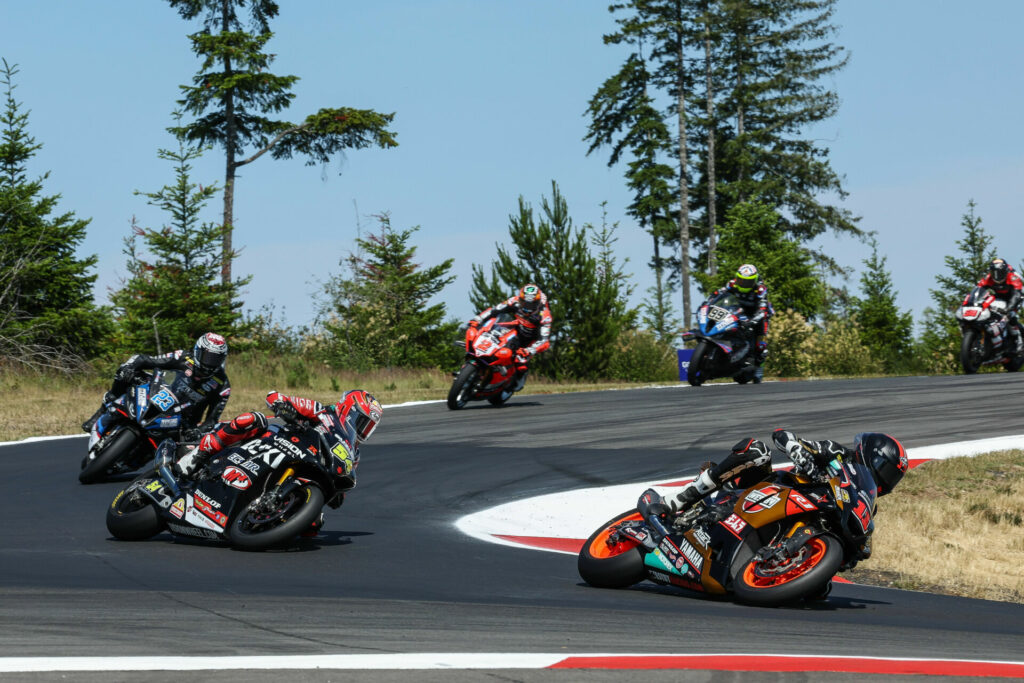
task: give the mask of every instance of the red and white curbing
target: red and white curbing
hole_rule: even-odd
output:
[[[638,495],[647,488],[653,488],[665,494],[691,481],[693,476],[671,481],[644,482],[566,491],[514,501],[465,516],[456,521],[456,527],[474,538],[498,544],[572,554],[577,554],[583,543],[598,526],[618,514],[635,506]],[[1024,434],[906,449],[912,467],[927,461],[962,456],[972,456],[995,451],[1024,448]]]
[[[719,654],[491,653],[396,653],[391,654],[250,656],[142,657],[20,657],[0,658],[0,673],[115,671],[288,670],[498,670],[517,669],[636,670],[696,670],[771,672],[825,672],[894,675],[968,676],[998,678],[1024,678],[1024,662],[981,660],[748,654],[723,653]]]

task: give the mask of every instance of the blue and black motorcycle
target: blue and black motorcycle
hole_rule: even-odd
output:
[[[105,411],[96,421],[91,431],[87,454],[82,460],[79,481],[85,484],[94,483],[121,474],[133,472],[152,460],[158,444],[168,438],[180,441],[182,437],[182,412],[191,407],[191,402],[181,402],[171,388],[177,375],[176,371],[138,372],[131,388],[123,395],[104,405]]]
[[[697,313],[698,328],[682,334],[684,342],[694,340],[698,342],[691,357],[687,373],[689,384],[699,386],[709,380],[720,377],[731,377],[740,384],[751,382],[760,383],[761,375],[754,361],[754,337],[746,326],[747,318],[737,297],[729,292],[722,292],[701,305]]]

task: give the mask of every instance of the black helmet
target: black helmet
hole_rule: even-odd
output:
[[[897,440],[890,436],[880,433],[862,433],[855,436],[855,459],[869,468],[878,487],[878,496],[888,494],[902,478],[910,466],[905,449]]]
[[[193,352],[193,357],[197,364],[199,373],[206,376],[211,376],[223,367],[226,360],[228,349],[226,341],[222,336],[212,332],[208,332],[197,339]]]
[[[989,269],[989,273],[994,282],[1001,284],[1005,283],[1010,269],[1009,264],[1004,260],[1000,258],[995,258],[990,264]]]

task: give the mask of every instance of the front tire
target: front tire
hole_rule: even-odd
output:
[[[708,380],[713,378],[709,370],[715,366],[717,355],[721,353],[720,349],[715,345],[702,341],[697,345],[691,358],[687,373],[688,382],[693,386],[699,386]]]
[[[132,430],[125,428],[114,436],[113,440],[91,460],[86,458],[79,476],[79,481],[84,484],[91,484],[102,480],[106,478],[110,469],[114,467],[119,461],[128,456],[135,447],[138,437]]]
[[[476,366],[470,363],[462,367],[458,375],[454,381],[447,398],[447,404],[450,410],[455,410],[463,408],[470,399],[478,373]]]
[[[268,512],[254,510],[251,504],[238,512],[228,528],[228,537],[235,546],[247,549],[262,549],[281,544],[297,536],[308,528],[320,513],[325,502],[324,495],[320,488],[313,484],[307,484],[293,490],[274,511]]]
[[[985,337],[979,334],[977,330],[971,329],[964,330],[961,346],[960,357],[961,363],[966,374],[974,374],[979,370],[986,355],[986,341]]]
[[[814,537],[800,548],[796,556],[789,558],[785,563],[762,563],[754,556],[739,569],[734,579],[733,590],[738,600],[751,604],[765,606],[773,606],[802,599],[821,595],[841,565],[843,552],[840,541],[828,534]]]
[[[138,541],[147,539],[161,532],[164,528],[164,523],[155,507],[145,496],[137,491],[121,490],[106,511],[106,525],[108,530],[115,538],[125,541]]]
[[[610,537],[613,531],[612,527],[625,521],[642,519],[640,513],[635,509],[621,514],[605,523],[589,537],[580,551],[578,559],[578,570],[581,577],[590,585],[602,588],[625,588],[640,582],[646,578],[642,553],[636,543],[630,540],[624,540],[610,545]]]

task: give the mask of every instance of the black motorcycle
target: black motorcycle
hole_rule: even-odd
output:
[[[84,484],[95,483],[119,474],[133,472],[151,461],[159,443],[169,438],[179,441],[183,438],[182,412],[193,406],[189,401],[182,402],[172,389],[178,375],[177,371],[138,371],[132,385],[122,396],[104,405],[105,411],[95,422],[91,430],[87,453],[81,462],[79,481]]]
[[[172,471],[177,448],[171,440],[160,444],[152,472],[138,478],[116,495],[106,513],[107,530],[117,539],[129,541],[144,540],[166,530],[178,536],[227,541],[240,548],[262,549],[288,542],[310,527],[325,505],[340,507],[346,491],[354,486],[358,457],[354,428],[346,421],[343,436],[316,428],[301,420],[283,426],[271,425],[265,433],[217,453],[193,478],[177,478]]]
[[[962,336],[960,360],[966,374],[975,374],[983,365],[1002,364],[1009,372],[1015,372],[1024,366],[1024,355],[1017,355],[1010,328],[1010,322],[1006,312],[1006,302],[995,297],[991,289],[979,286],[966,296],[961,305],[954,314],[961,328]]]

